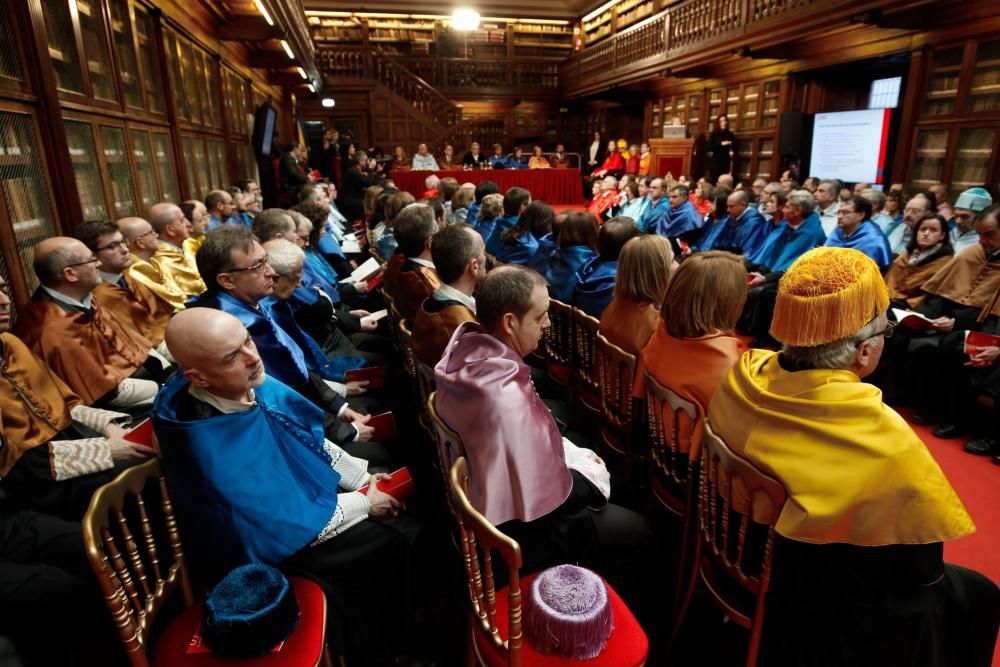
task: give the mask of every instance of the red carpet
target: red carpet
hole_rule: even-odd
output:
[[[944,553],[946,561],[976,570],[989,577],[995,582],[1000,582],[1000,516],[997,506],[999,496],[997,490],[1000,483],[1000,466],[994,465],[988,457],[979,457],[966,454],[963,449],[966,438],[947,440],[936,438],[931,434],[935,426],[910,425],[926,444],[956,491],[976,525],[977,532],[967,537],[947,542]],[[994,652],[993,667],[1000,667],[1000,645]],[[908,418],[912,410],[900,409],[899,413]]]

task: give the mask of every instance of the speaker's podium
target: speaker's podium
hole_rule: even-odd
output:
[[[660,176],[666,176],[668,172],[676,179],[683,174],[691,178],[691,164],[693,151],[694,139],[685,138],[682,133],[680,137],[650,138],[650,152],[651,156],[650,173]],[[684,128],[677,128],[683,132]]]

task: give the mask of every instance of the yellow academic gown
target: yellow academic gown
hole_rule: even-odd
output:
[[[975,525],[940,468],[923,443],[898,414],[883,403],[880,389],[865,383],[850,371],[822,369],[788,372],[779,365],[777,352],[753,349],[743,355],[717,391],[709,409],[709,424],[732,450],[784,484],[789,495],[776,527],[777,533],[793,540],[819,544],[842,543],[864,546],[899,544],[927,544],[957,538],[974,532]]]
[[[173,307],[176,312],[185,307],[185,303],[188,297],[173,280],[163,274],[159,267],[131,253],[131,261],[126,271],[130,279],[143,285]]]
[[[150,259],[150,263],[157,267],[165,278],[173,281],[188,298],[198,295],[205,291],[206,287],[198,271],[194,257],[184,252],[182,248],[161,240],[157,250]]]

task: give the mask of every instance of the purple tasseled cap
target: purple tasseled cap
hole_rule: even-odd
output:
[[[594,658],[602,651],[613,629],[614,624],[606,585],[600,576],[586,569],[569,564],[552,567],[538,574],[531,583],[525,603],[524,620],[524,636],[537,651],[546,654],[557,654],[568,659],[583,660]]]

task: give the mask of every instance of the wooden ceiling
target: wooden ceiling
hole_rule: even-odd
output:
[[[598,0],[452,0],[442,3],[416,3],[411,0],[358,0],[350,4],[333,0],[302,0],[306,11],[382,12],[386,13],[450,15],[456,7],[467,7],[475,10],[485,17],[553,19],[576,19],[603,3]]]

